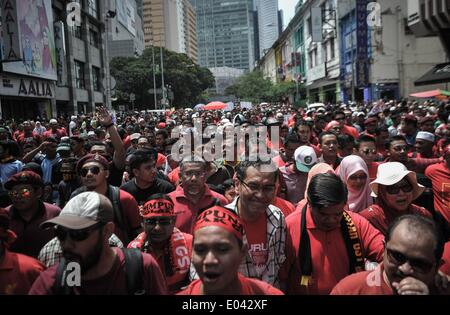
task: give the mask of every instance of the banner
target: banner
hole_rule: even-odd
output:
[[[322,9],[319,7],[313,7],[315,8],[311,8],[311,13],[312,33],[312,42],[321,42],[323,41],[322,32]]]
[[[66,54],[65,45],[64,28],[64,24],[62,21],[54,22],[55,44],[56,51],[57,73],[57,86],[67,86],[67,75]]]
[[[21,55],[22,50],[21,47],[21,43],[19,39],[20,30],[19,29],[17,4],[16,0],[3,0],[2,3],[2,24],[3,42],[2,61],[14,61],[21,60],[22,56]]]
[[[357,49],[356,72],[356,87],[367,87],[369,83],[369,76],[368,47],[368,36],[367,13],[367,0],[356,0],[356,18],[357,26],[356,30],[357,34]]]
[[[17,25],[18,33],[14,37],[17,45],[21,46],[22,61],[3,63],[3,69],[6,72],[10,72],[24,75],[33,76],[56,81],[57,80],[56,67],[56,58],[54,37],[53,24],[53,13],[51,0],[22,1],[4,0],[2,4],[2,11],[3,23],[7,24],[8,9],[12,16],[14,5],[17,5]],[[5,57],[8,58],[7,44],[8,34],[6,26],[3,33],[3,42],[5,46]]]

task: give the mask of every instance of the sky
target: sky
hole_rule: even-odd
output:
[[[290,20],[291,20],[295,13],[295,5],[297,4],[298,0],[278,0],[278,2],[279,10],[283,10],[283,24],[284,22],[283,31],[287,25],[288,25]]]

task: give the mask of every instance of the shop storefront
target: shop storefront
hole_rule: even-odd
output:
[[[47,80],[29,77],[12,75],[3,73],[1,76],[0,89],[0,106],[1,114],[3,119],[9,119],[13,118],[17,120],[22,119],[35,119],[36,117],[45,118],[52,117],[52,103],[55,99],[55,85],[54,81]]]

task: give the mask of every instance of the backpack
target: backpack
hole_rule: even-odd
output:
[[[127,286],[128,295],[144,295],[146,292],[143,286],[143,259],[141,251],[138,249],[132,249],[122,248],[125,258],[125,270]],[[59,295],[70,295],[74,294],[73,287],[66,286],[66,275],[65,273],[67,265],[67,262],[64,257],[62,257],[57,267],[53,289],[54,294]]]

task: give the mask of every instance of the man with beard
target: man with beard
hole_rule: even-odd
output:
[[[202,212],[205,209],[217,203],[221,205],[226,205],[227,201],[225,197],[211,190],[206,183],[207,171],[207,164],[202,158],[195,156],[188,156],[183,159],[180,164],[180,176],[181,184],[176,189],[168,195],[174,203],[175,214],[177,214],[177,217],[175,226],[183,232],[191,234],[192,232],[193,224],[198,214]]]
[[[11,247],[12,251],[24,254],[33,257],[37,257],[41,248],[53,237],[52,231],[43,231],[39,229],[39,225],[43,222],[56,216],[60,213],[61,209],[53,205],[41,201],[44,183],[39,175],[31,171],[23,171],[12,176],[5,184],[5,188],[9,191],[9,195],[13,204],[5,210],[9,211],[10,219],[10,228],[18,237]]]
[[[182,232],[175,227],[175,223],[176,215],[174,214],[173,203],[170,198],[163,194],[153,194],[149,199],[140,209],[140,214],[143,219],[144,232],[139,235],[135,240],[128,244],[128,248],[137,248],[146,253],[152,254],[157,261],[159,266],[165,277],[167,286],[170,294],[174,294],[178,292],[189,283],[189,269],[191,261],[192,247],[192,235]]]
[[[388,229],[385,240],[385,247],[383,257],[383,263],[377,266],[375,270],[353,274],[341,280],[330,293],[336,295],[429,295],[450,294],[450,288],[436,287],[436,278],[442,261],[444,249],[444,242],[435,224],[431,219],[416,215],[404,215],[395,220]]]
[[[382,261],[383,247],[383,235],[371,225],[367,220],[356,213],[345,210],[347,201],[348,192],[346,186],[339,177],[334,174],[319,174],[312,177],[307,190],[307,203],[301,210],[295,212],[287,218],[286,261],[280,273],[280,278],[287,294],[329,294],[337,282],[351,273],[363,271],[365,266],[365,259],[378,262]]]
[[[59,216],[42,224],[42,228],[53,228],[54,232],[58,238],[62,247],[64,260],[48,269],[40,275],[28,293],[34,295],[45,295],[64,294],[87,295],[109,294],[114,295],[134,294],[129,291],[127,272],[130,273],[130,267],[126,252],[109,246],[109,239],[114,230],[114,214],[111,202],[106,197],[95,192],[85,192],[71,199],[67,204]],[[142,253],[140,258],[132,256],[136,259],[142,259],[141,275],[142,279],[141,290],[143,294],[166,294],[166,288],[164,278],[154,258],[150,255]],[[79,279],[79,283],[70,283],[69,276],[75,276],[70,272],[66,263],[77,263],[79,267]],[[66,268],[60,280],[59,271],[61,265]]]
[[[90,154],[77,162],[77,171],[81,178],[82,186],[73,192],[71,197],[87,191],[94,191],[107,197],[112,202],[114,210],[115,234],[126,244],[136,237],[139,232],[141,232],[139,212],[138,205],[134,197],[127,192],[116,187],[108,184],[107,178],[109,177],[108,162],[105,158],[98,154],[94,155]]]
[[[247,242],[249,247],[240,267],[240,271],[244,276],[261,280],[275,287],[280,288],[280,284],[278,276],[278,272],[285,259],[285,250],[286,224],[284,216],[281,210],[271,204],[276,194],[276,185],[279,173],[275,164],[271,161],[265,162],[259,160],[255,161],[243,161],[236,167],[236,175],[235,186],[239,196],[230,204],[225,207],[237,214],[238,214],[243,224]]]

